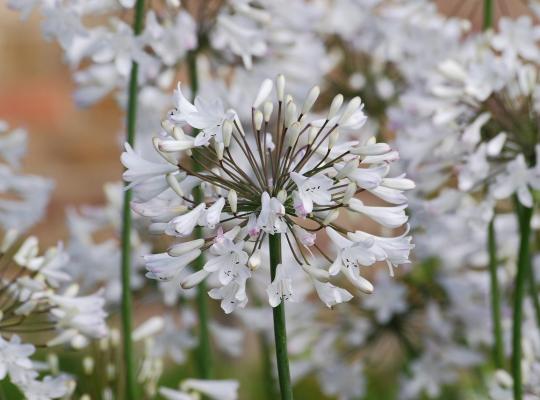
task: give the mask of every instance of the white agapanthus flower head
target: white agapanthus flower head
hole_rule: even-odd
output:
[[[384,143],[376,143],[375,137],[360,141],[339,142],[340,127],[360,127],[365,119],[361,99],[355,98],[344,106],[341,94],[335,97],[325,118],[313,120],[310,115],[321,90],[314,86],[302,102],[297,103],[286,91],[285,78],[280,75],[275,82],[264,80],[251,109],[252,125],[248,130],[243,126],[234,110],[224,110],[219,99],[196,98],[194,103],[189,102],[179,89],[175,94],[176,107],[163,122],[163,133],[152,141],[163,162],[145,160],[128,146],[121,158],[127,170],[123,176],[140,200],[132,205],[135,212],[152,217],[151,231],[164,233],[182,240],[166,252],[145,257],[149,278],[167,281],[177,278],[195,258],[202,254],[207,258],[203,269],[181,280],[182,287],[192,287],[211,275],[217,278],[218,285],[209,292],[212,298],[221,300],[222,308],[228,313],[248,303],[246,284],[260,262],[254,262],[264,241],[272,235],[279,235],[295,261],[292,265],[282,266],[267,290],[272,307],[296,297],[288,268],[300,269],[314,282],[319,295],[328,306],[349,300],[352,294],[337,286],[340,276],[344,277],[356,288],[365,292],[374,291],[371,283],[362,276],[364,269],[380,261],[386,261],[391,271],[399,264],[406,263],[412,246],[406,232],[396,237],[381,237],[358,230],[346,229],[338,223],[340,215],[358,215],[390,229],[398,228],[407,222],[405,191],[415,186],[403,176],[389,177],[389,165],[397,159],[397,153]],[[328,251],[318,244],[317,236],[330,236],[334,250]],[[186,188],[202,187],[203,196],[195,199]],[[204,230],[204,239],[188,240],[196,228]],[[326,259],[326,267],[316,263],[317,253]],[[277,102],[269,100],[275,84]],[[359,198],[362,193],[369,193],[371,197]]]

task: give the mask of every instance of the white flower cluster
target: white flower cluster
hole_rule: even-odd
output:
[[[6,162],[0,164],[0,226],[4,229],[16,229],[24,232],[42,218],[49,200],[50,193],[54,184],[49,180],[38,176],[21,174],[17,172],[20,167],[20,160],[26,151],[27,141],[27,132],[21,128],[10,130],[8,124],[0,119],[0,159]]]
[[[246,282],[261,263],[260,246],[269,235],[280,235],[285,239],[298,267],[311,277],[321,299],[329,306],[348,300],[352,297],[349,292],[329,282],[339,275],[345,276],[356,288],[368,293],[374,291],[371,284],[360,271],[378,261],[387,262],[391,275],[397,265],[407,263],[411,245],[406,232],[396,237],[380,237],[358,230],[349,232],[336,223],[340,211],[358,213],[385,227],[393,229],[407,223],[405,191],[415,186],[403,176],[389,177],[389,164],[397,159],[397,153],[384,143],[376,143],[374,139],[339,143],[339,129],[359,129],[365,121],[360,98],[355,98],[342,108],[343,96],[336,95],[326,118],[311,120],[308,115],[319,94],[318,86],[311,89],[301,107],[285,92],[285,77],[279,76],[276,82],[277,104],[267,101],[274,87],[272,80],[264,80],[252,108],[252,135],[247,134],[233,109],[225,111],[219,99],[209,100],[198,97],[192,105],[178,87],[175,98],[176,107],[164,122],[162,135],[152,141],[164,162],[156,163],[142,158],[127,145],[121,160],[127,169],[124,176],[140,199],[132,205],[135,211],[153,219],[150,230],[181,238],[188,238],[197,226],[206,228],[206,238],[182,242],[171,246],[167,252],[146,256],[146,264],[149,278],[167,281],[173,280],[203,252],[208,256],[204,268],[186,277],[180,282],[183,287],[192,287],[210,275],[216,276],[220,286],[209,291],[211,297],[222,300],[222,308],[228,313],[247,304]],[[283,300],[293,300],[294,292],[285,266],[281,265],[273,282],[267,288],[270,304],[275,307]],[[316,243],[317,233],[324,230],[334,245],[338,255],[330,257]],[[368,193],[390,205],[370,205],[354,196],[362,192]],[[204,199],[193,199],[189,193],[197,184],[204,188]],[[330,261],[325,268],[319,268],[312,248]],[[195,137],[185,133],[185,127],[195,129]]]

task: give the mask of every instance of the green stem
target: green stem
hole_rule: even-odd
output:
[[[276,387],[274,379],[272,364],[271,351],[266,335],[262,333],[258,337],[259,342],[261,355],[262,359],[262,378],[264,383],[265,391],[265,397],[269,400],[275,400],[278,396],[276,392]]]
[[[132,218],[130,206],[132,195],[131,189],[124,192],[122,216],[122,229],[121,236],[122,240],[121,255],[122,302],[121,300],[122,316],[123,346],[123,350],[125,369],[125,374],[126,398],[131,399],[137,399],[136,375],[134,359],[132,337],[132,320],[131,275],[131,232]],[[128,98],[127,123],[127,142],[133,147],[135,142],[138,88],[138,64],[133,60],[130,75]],[[135,14],[133,26],[134,35],[139,35],[142,30],[144,15],[144,0],[137,0],[135,7]]]
[[[494,8],[493,0],[484,0],[483,15],[483,29],[486,30],[492,28],[493,24]]]
[[[492,219],[488,226],[488,243],[489,265],[491,296],[491,305],[494,342],[493,354],[495,367],[498,369],[503,368],[504,364],[504,354],[501,319],[501,309],[500,290],[498,281],[497,270],[498,265],[497,261],[496,242],[494,223],[494,219]]]
[[[284,300],[278,306],[273,308],[274,333],[276,350],[276,356],[280,389],[281,395],[281,400],[292,400],[293,396],[290,378],[289,365],[287,351],[287,339],[286,330],[285,309]],[[269,235],[269,245],[271,280],[274,281],[278,264],[281,263],[281,236],[278,234]]]
[[[198,317],[199,332],[198,337],[198,346],[196,350],[198,377],[202,379],[210,379],[212,376],[212,357],[210,339],[208,309],[208,303],[206,283],[202,281],[197,288],[196,302]],[[196,52],[193,52],[188,55],[188,70],[192,94],[193,101],[198,91],[198,76],[196,62]],[[204,201],[204,195],[201,187],[197,186],[193,190],[194,203],[198,204]],[[204,258],[201,254],[193,263],[194,268],[198,270],[202,269],[204,265]],[[201,227],[196,227],[194,232],[195,238],[203,238],[203,232]],[[194,162],[193,169],[198,172],[202,170],[200,163]]]
[[[523,396],[521,362],[522,357],[521,336],[521,328],[522,322],[525,281],[527,277],[530,261],[530,224],[533,210],[522,206],[516,200],[516,211],[518,216],[520,232],[520,241],[517,265],[517,272],[515,284],[513,319],[512,350],[512,370],[514,385],[513,384],[514,400],[522,400]]]

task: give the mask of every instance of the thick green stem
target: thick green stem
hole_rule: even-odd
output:
[[[486,30],[492,28],[493,24],[494,11],[494,7],[493,0],[484,0],[483,15],[483,29]]]
[[[198,316],[199,331],[198,338],[198,346],[196,350],[198,377],[204,379],[210,379],[212,376],[212,358],[209,327],[208,303],[206,283],[202,281],[197,288],[196,304]],[[196,62],[196,53],[193,52],[188,55],[188,70],[192,95],[193,100],[198,92],[198,76]],[[204,201],[204,196],[201,186],[196,186],[193,191],[194,202],[198,204]],[[201,254],[193,263],[194,268],[198,270],[202,269],[204,265],[204,258]],[[201,227],[196,227],[194,232],[195,238],[203,238],[203,232]],[[201,166],[195,161],[193,167],[195,171],[201,171]]]
[[[136,375],[134,359],[132,337],[132,309],[131,286],[131,227],[132,219],[130,205],[132,194],[131,190],[127,190],[124,194],[122,216],[122,225],[121,268],[122,290],[122,315],[123,349],[125,378],[125,396],[129,399],[137,399]],[[127,127],[126,141],[133,147],[135,140],[137,111],[138,85],[138,63],[132,62],[129,85],[127,119],[126,123]],[[135,7],[135,13],[133,27],[134,35],[138,35],[141,33],[144,19],[144,0],[137,0]]]
[[[287,338],[286,331],[285,308],[284,300],[278,306],[273,308],[274,335],[275,339],[276,355],[280,390],[281,394],[281,400],[292,400],[293,396],[289,369],[289,365],[287,351]],[[269,235],[270,270],[271,268],[271,280],[274,281],[278,264],[281,262],[281,238],[279,234]]]
[[[491,298],[491,306],[494,341],[493,354],[495,367],[499,369],[504,367],[504,352],[501,318],[501,309],[500,290],[498,281],[497,270],[498,264],[497,260],[496,243],[494,224],[494,219],[488,224],[488,243],[489,263]]]
[[[277,386],[276,388],[275,381],[273,371],[271,353],[271,348],[265,335],[261,333],[258,338],[259,342],[261,355],[262,359],[262,377],[264,384],[265,391],[265,395],[266,399],[271,400],[275,400],[278,396],[276,392]]]
[[[530,255],[530,225],[533,209],[521,206],[516,200],[516,205],[520,231],[520,242],[517,263],[517,273],[515,283],[513,319],[512,350],[512,370],[514,385],[513,384],[514,400],[522,400],[523,396],[521,361],[522,357],[521,336],[521,330],[523,310],[523,304],[525,285],[525,281],[529,273]]]

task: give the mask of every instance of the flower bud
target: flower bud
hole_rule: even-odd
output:
[[[59,372],[59,361],[58,356],[54,353],[50,352],[47,356],[47,361],[50,370],[53,375],[57,375]]]
[[[339,210],[337,209],[332,209],[334,210],[330,210],[328,214],[323,221],[323,225],[325,225],[325,226],[330,224],[334,221],[339,217]]]
[[[300,132],[301,126],[302,125],[298,122],[294,122],[288,129],[287,134],[286,133],[287,138],[286,145],[289,147],[293,147],[297,140]]]
[[[360,97],[357,96],[350,100],[345,110],[337,122],[342,125],[347,123],[354,113],[359,109],[362,104]]]
[[[297,120],[297,113],[296,104],[292,101],[291,101],[287,103],[286,108],[284,120],[284,124],[287,129],[291,124]]]
[[[330,133],[328,141],[328,149],[331,150],[337,142],[339,138],[340,133],[338,128],[336,128]]]
[[[161,126],[167,134],[172,134],[173,130],[175,126],[170,120],[166,119],[161,122]]]
[[[257,270],[260,266],[262,261],[261,258],[261,250],[257,250],[249,257],[248,262],[248,266],[251,271],[253,271]]]
[[[254,113],[253,119],[256,131],[260,131],[262,126],[263,120],[263,114],[261,111],[257,110]]]
[[[227,198],[231,211],[234,215],[237,211],[237,193],[235,190],[231,189],[228,193]]]
[[[359,165],[359,161],[358,158],[353,158],[355,159],[350,160],[341,168],[335,178],[339,180],[345,177],[350,175]]]
[[[112,347],[117,348],[120,346],[120,338],[121,338],[119,330],[116,328],[112,328],[110,331],[109,339],[112,346]]]
[[[327,119],[329,120],[336,116],[343,103],[343,95],[339,94],[337,95],[336,95],[332,101],[328,114]]]
[[[347,187],[346,191],[345,191],[342,199],[342,203],[344,204],[348,204],[349,202],[355,194],[357,189],[357,186],[355,182],[350,182]]]
[[[264,121],[268,123],[270,119],[273,111],[273,103],[271,102],[265,102],[263,108]]]
[[[330,278],[330,275],[328,271],[324,269],[315,267],[307,264],[302,264],[301,266],[304,271],[313,278],[319,281],[324,282],[328,282]]]
[[[309,145],[313,144],[314,141],[319,131],[319,128],[313,126],[309,128],[308,133],[308,143]]]
[[[90,375],[92,374],[94,369],[95,363],[93,358],[89,356],[85,356],[87,357],[84,357],[82,362],[83,368],[83,370],[86,375]]]
[[[224,150],[224,143],[215,141],[214,146],[218,160],[221,161],[223,160]]]
[[[277,197],[277,198],[282,204],[285,203],[286,200],[288,196],[286,190],[284,189],[282,189],[278,192]]]
[[[301,114],[306,114],[310,111],[317,99],[320,93],[320,89],[318,86],[314,86],[309,92],[303,104],[302,110]]]
[[[282,102],[284,98],[285,84],[285,79],[284,75],[280,74],[277,78],[276,83],[277,95],[278,101]]]
[[[259,89],[259,91],[254,102],[252,107],[256,109],[257,108],[266,100],[270,93],[271,93],[273,84],[271,80],[272,79],[265,79],[262,83]]]
[[[226,120],[223,122],[222,131],[223,143],[226,148],[230,147],[230,143],[232,135],[233,128],[233,124],[230,120]]]
[[[184,140],[187,136],[184,132],[182,128],[178,126],[174,126],[172,131],[172,135],[175,139],[180,140]]]
[[[194,273],[189,275],[183,279],[180,283],[181,287],[184,289],[188,289],[192,288],[196,286],[204,280],[210,273],[207,271],[203,269],[199,270]]]
[[[159,316],[154,316],[149,319],[142,324],[138,327],[132,332],[132,341],[139,341],[155,335],[163,329],[165,323],[163,318]]]
[[[166,175],[166,180],[169,185],[178,196],[183,197],[184,193],[176,177],[173,173],[170,173]]]
[[[171,257],[177,257],[199,248],[203,246],[205,242],[203,238],[177,244],[170,247],[167,252]]]

